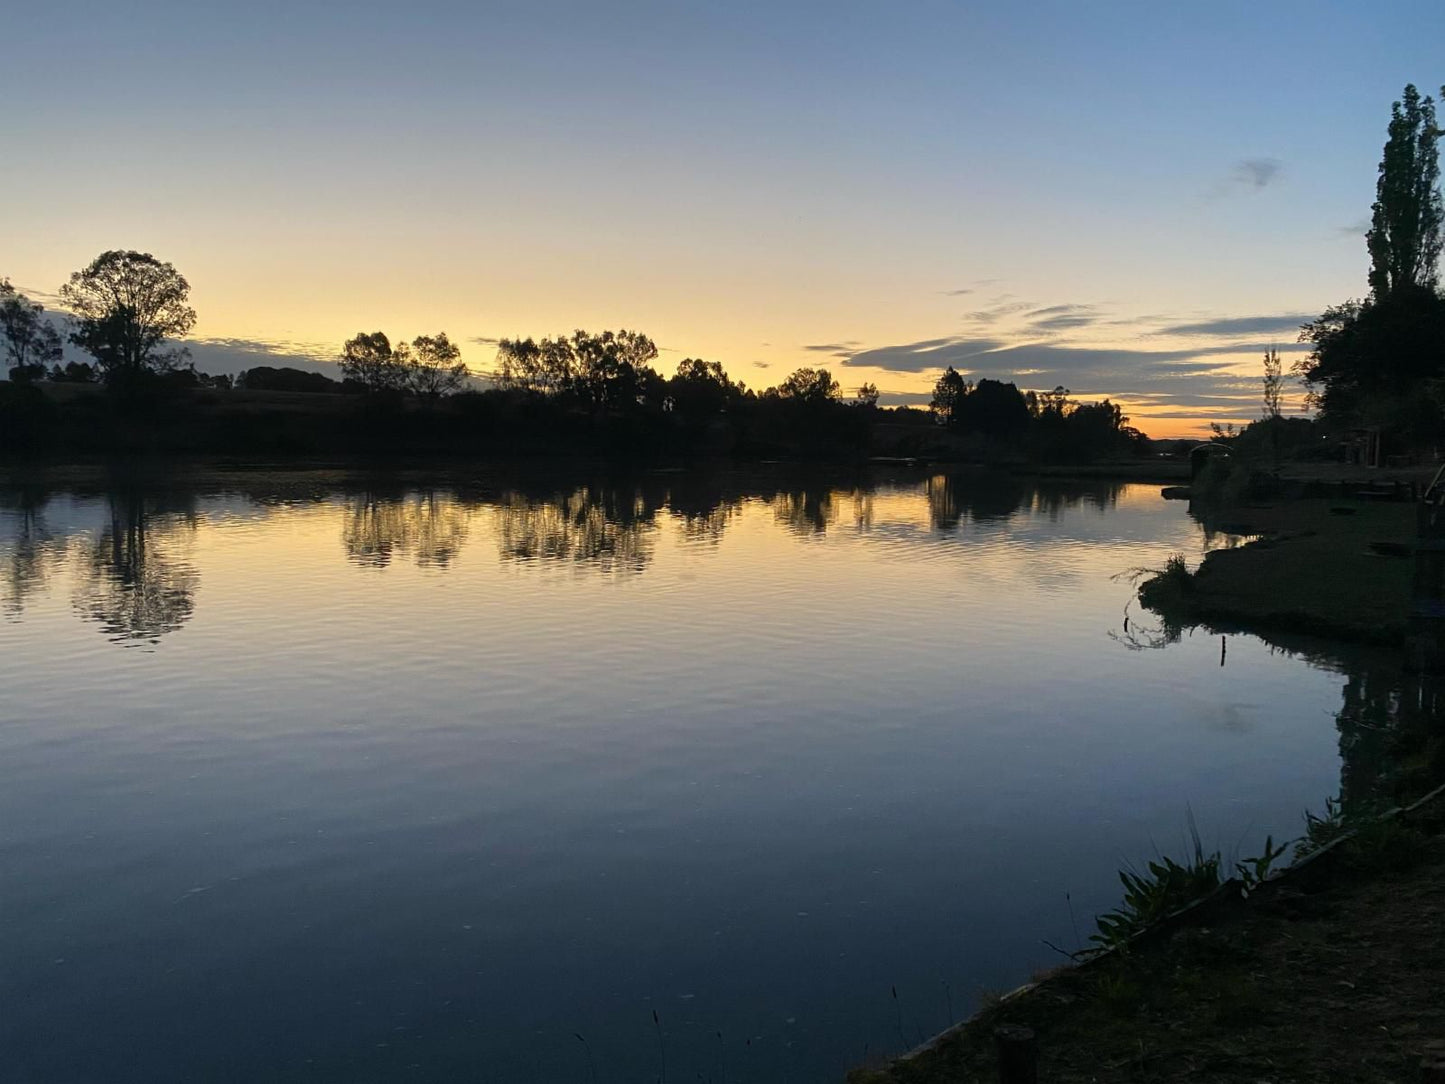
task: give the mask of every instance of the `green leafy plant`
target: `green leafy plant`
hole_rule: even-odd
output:
[[[1214,891],[1220,884],[1221,857],[1218,851],[1206,854],[1192,822],[1190,828],[1193,844],[1193,854],[1183,864],[1165,856],[1147,863],[1146,870],[1123,869],[1118,872],[1124,888],[1124,899],[1119,907],[1096,917],[1097,932],[1089,938],[1101,949],[1122,948],[1137,933],[1155,922]]]
[[[1272,836],[1267,836],[1263,854],[1236,862],[1235,867],[1238,876],[1243,885],[1241,894],[1245,897],[1267,879],[1274,863],[1288,848],[1288,842],[1282,842],[1276,849],[1273,845]]]
[[[1321,816],[1307,810],[1304,815],[1306,827],[1305,835],[1295,843],[1295,859],[1298,860],[1316,852],[1339,838],[1350,830],[1340,800],[1336,798],[1327,798],[1325,802],[1325,811]]]

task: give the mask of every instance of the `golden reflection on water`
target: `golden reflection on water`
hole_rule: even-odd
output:
[[[81,615],[100,624],[102,630],[113,638],[152,641],[181,627],[193,614],[199,577],[189,555],[198,526],[194,506],[186,500],[181,507],[158,505],[137,494],[111,495],[108,522],[82,552],[81,571],[76,580],[74,603]]]
[[[639,491],[597,490],[583,487],[550,499],[536,499],[509,492],[492,508],[499,554],[504,561],[539,562],[555,561],[587,565],[605,574],[642,572],[652,558],[658,506],[649,503]]]
[[[370,493],[346,498],[342,536],[348,558],[365,567],[384,568],[397,556],[413,559],[419,567],[446,568],[460,551],[468,535],[475,508],[444,494],[428,492],[386,497]]]
[[[220,559],[206,539],[231,516],[286,527],[269,533],[265,542],[274,574],[282,575],[289,554],[310,561],[320,532],[337,531],[347,561],[364,569],[385,570],[399,561],[423,570],[448,571],[479,536],[491,543],[502,566],[566,566],[611,577],[638,576],[651,567],[664,540],[685,549],[715,550],[755,507],[767,517],[753,519],[750,538],[771,522],[773,539],[748,543],[776,548],[787,540],[821,540],[839,532],[858,537],[953,535],[964,525],[1008,522],[1014,515],[1057,517],[1074,506],[1112,507],[1122,499],[1158,503],[1157,493],[1143,486],[1133,495],[1120,483],[1043,487],[1013,476],[957,476],[940,473],[919,482],[885,485],[777,481],[741,482],[696,475],[653,475],[634,482],[490,488],[375,486],[330,489],[298,480],[293,491],[216,489],[211,492],[120,488],[87,499],[35,490],[9,491],[0,502],[0,610],[15,618],[62,579],[68,580],[74,611],[118,643],[154,643],[187,623],[196,611],[202,553]],[[50,513],[58,496],[87,514],[60,525]],[[976,573],[992,556],[972,553]],[[1049,558],[1032,567],[1046,576]]]

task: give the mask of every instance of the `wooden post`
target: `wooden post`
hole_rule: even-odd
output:
[[[1000,1084],[1037,1084],[1037,1050],[1035,1034],[1031,1028],[1014,1025],[1003,1025],[995,1028],[994,1035],[997,1050],[999,1079]]]

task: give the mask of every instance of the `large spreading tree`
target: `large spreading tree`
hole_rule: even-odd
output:
[[[445,394],[455,393],[465,387],[469,371],[460,358],[460,348],[451,342],[445,332],[432,336],[419,336],[413,339],[409,349],[397,348],[406,373],[407,387],[416,394],[426,399],[434,400]]]
[[[378,331],[371,333],[361,332],[344,344],[339,365],[346,379],[360,385],[370,393],[401,392],[407,385],[407,369],[404,356],[398,356],[384,332]]]
[[[173,342],[191,331],[197,315],[188,305],[189,283],[173,266],[144,252],[112,250],[101,254],[87,268],[74,272],[59,294],[76,321],[70,340],[95,358],[106,381],[113,384],[131,383],[150,373],[165,371],[184,364],[190,353]]]

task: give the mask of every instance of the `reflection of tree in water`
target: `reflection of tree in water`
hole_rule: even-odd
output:
[[[966,515],[974,523],[1008,519],[1026,504],[1030,490],[1022,481],[1010,475],[981,475],[967,476],[939,474],[929,478],[924,487],[933,528],[942,531],[954,531]]]
[[[418,566],[444,568],[457,556],[469,532],[473,508],[458,501],[455,497],[430,491],[388,497],[369,493],[349,499],[343,530],[343,542],[350,559],[366,567],[385,568],[395,556],[412,556]]]
[[[499,550],[503,561],[569,562],[589,565],[605,573],[642,571],[652,558],[656,515],[661,503],[660,495],[647,493],[640,488],[582,488],[543,499],[508,491],[494,507]]]
[[[1005,520],[1026,509],[1056,521],[1063,511],[1084,504],[1106,509],[1114,506],[1123,488],[1123,483],[1101,481],[1093,484],[1036,484],[1013,475],[992,472],[972,474],[936,474],[925,482],[925,493],[933,526],[938,531],[954,531],[965,518],[977,523]]]
[[[1445,779],[1445,748],[1439,712],[1445,705],[1439,677],[1404,670],[1389,663],[1350,669],[1343,687],[1341,708],[1337,715],[1342,763],[1340,801],[1347,814],[1408,802]]]
[[[740,503],[736,498],[728,499],[718,485],[705,479],[700,481],[680,477],[670,488],[666,503],[671,514],[680,521],[682,536],[686,543],[716,545],[721,539],[727,526],[739,511]]]
[[[832,490],[820,486],[780,492],[773,497],[771,503],[776,521],[794,533],[806,536],[821,535],[838,520],[838,511]]]
[[[21,615],[30,596],[42,589],[50,576],[65,560],[68,540],[55,538],[43,517],[49,494],[39,490],[24,489],[0,495],[0,509],[10,514],[7,518],[11,525],[4,538],[0,540],[0,601],[0,611],[12,616]]]
[[[1342,677],[1341,706],[1335,717],[1339,734],[1340,776],[1339,803],[1346,817],[1366,816],[1398,804],[1408,804],[1445,780],[1445,676],[1406,670],[1397,656],[1302,636],[1259,633],[1273,652],[1285,654]],[[1210,636],[1223,636],[1219,629],[1206,626],[1185,626],[1167,616],[1155,616],[1159,624],[1142,623],[1126,613],[1122,630],[1111,630],[1108,635],[1130,649],[1163,649],[1179,642],[1186,627],[1201,629]]]
[[[75,606],[84,617],[97,621],[115,641],[155,640],[183,625],[192,614],[198,579],[195,569],[180,552],[195,529],[194,506],[187,498],[173,502],[131,493],[117,493],[109,498],[110,521],[87,552],[76,588]]]
[[[1064,511],[1082,504],[1102,510],[1106,510],[1115,506],[1124,488],[1124,483],[1103,480],[1093,483],[1078,483],[1065,487],[1050,485],[1041,485],[1032,492],[1032,509],[1053,521],[1057,520]]]
[[[854,529],[861,531],[867,531],[873,529],[875,517],[874,492],[870,487],[866,489],[855,489],[849,492],[852,504],[852,517]]]

